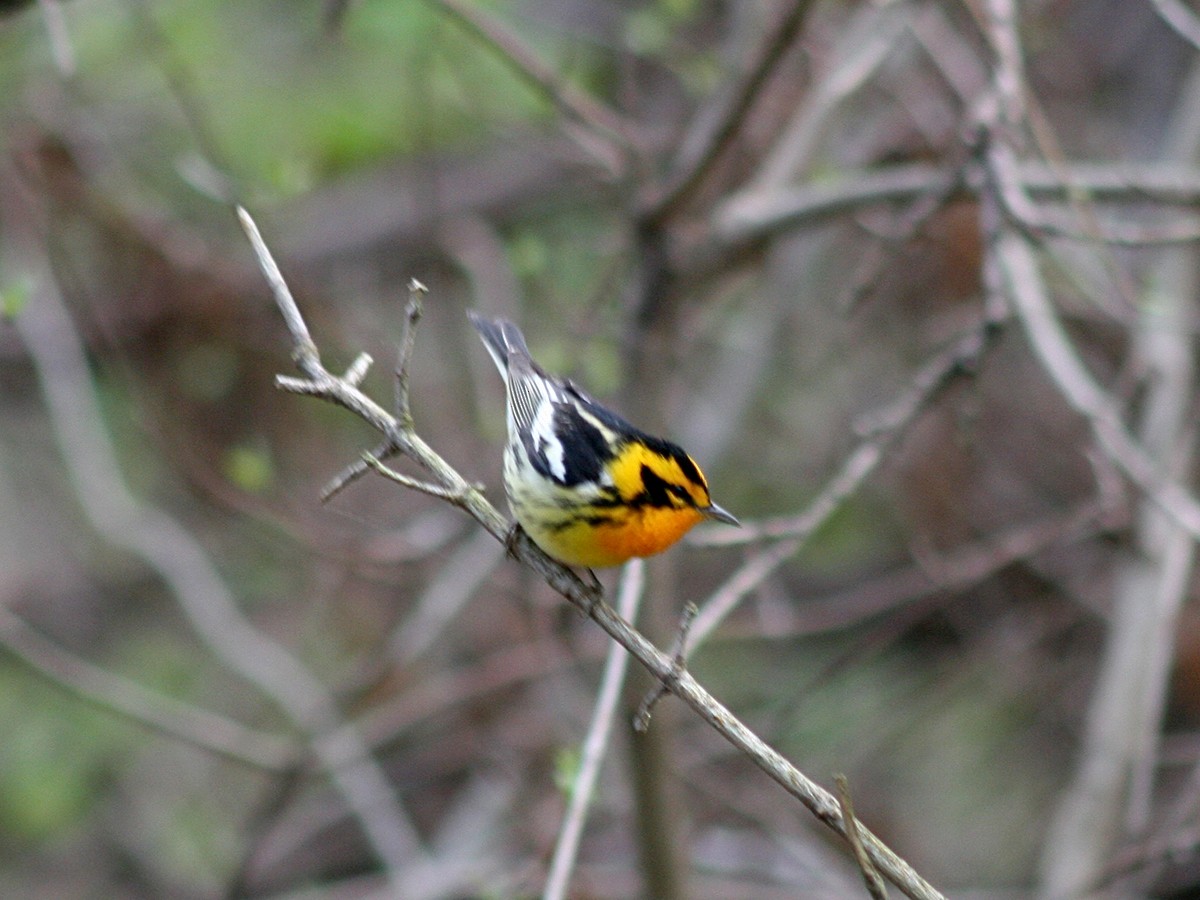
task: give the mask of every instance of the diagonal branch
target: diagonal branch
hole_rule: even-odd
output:
[[[587,132],[586,136],[568,129],[579,145],[615,176],[623,171],[630,147],[627,124],[617,113],[571,85],[563,82],[561,75],[544,63],[522,39],[500,21],[481,9],[458,0],[427,0],[493,51],[503,62],[545,97],[561,112]]]
[[[705,604],[692,628],[693,651],[728,616],[747,595],[763,583],[779,566],[792,557],[879,465],[889,445],[953,376],[970,366],[986,348],[994,329],[984,324],[941,351],[921,367],[904,393],[872,418],[866,429],[868,433],[818,495],[801,515],[787,520],[767,534],[779,540],[744,564],[718,588]],[[723,542],[726,538],[715,532],[710,536],[697,536],[707,543]]]
[[[509,541],[509,523],[483,495],[440,456],[407,424],[401,422],[352,385],[325,370],[313,355],[295,353],[308,362],[307,379],[276,379],[280,386],[339,404],[379,430],[396,448],[432,474],[435,483],[449,491],[448,500],[466,512],[499,541],[506,541],[513,557],[540,575],[551,587],[600,626],[673,693],[832,830],[845,838],[848,827],[837,798],[803,774],[749,729],[672,658],[658,649],[568,568],[547,556],[520,531]],[[909,897],[924,900],[944,897],[909,865],[861,823],[856,823],[861,845],[875,867]],[[261,262],[271,258],[248,214],[239,207],[238,214]],[[270,273],[279,271],[273,262],[263,267],[282,312],[291,300],[284,284],[276,284]],[[290,329],[294,337],[307,334],[307,329]]]
[[[725,108],[705,137],[702,148],[683,165],[646,212],[647,223],[658,224],[668,219],[691,198],[741,129],[771,75],[798,34],[813,0],[790,0],[789,5],[765,39],[757,58],[730,97]]]

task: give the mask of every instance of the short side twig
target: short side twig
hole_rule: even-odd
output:
[[[835,778],[839,803],[846,826],[846,838],[862,874],[869,894],[875,900],[887,900],[886,885],[863,846],[859,830],[859,824],[854,812],[846,776],[838,773]]]
[[[686,663],[687,641],[690,630],[698,614],[698,607],[690,601],[685,604],[680,623],[671,652],[676,671],[681,671]],[[648,728],[653,708],[657,703],[670,689],[668,683],[660,680],[641,702],[634,718],[633,725],[636,732],[644,732]]]
[[[409,384],[409,369],[415,343],[416,328],[423,311],[421,297],[428,292],[428,288],[414,277],[408,284],[409,296],[405,309],[405,325],[400,344],[395,372],[395,404],[397,417],[404,423],[411,423],[410,393]]]

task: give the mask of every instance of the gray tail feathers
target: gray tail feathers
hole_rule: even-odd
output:
[[[472,311],[467,311],[470,321],[480,334],[485,346],[506,381],[508,376],[509,356],[514,353],[525,359],[529,359],[529,352],[522,334],[516,325],[505,319],[487,319]]]

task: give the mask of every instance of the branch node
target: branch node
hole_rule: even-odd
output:
[[[302,378],[278,374],[275,379],[276,387],[287,392],[306,395],[313,395],[318,393],[322,390],[319,384],[311,378]]]

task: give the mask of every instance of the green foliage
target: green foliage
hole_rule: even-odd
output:
[[[561,793],[567,798],[571,795],[578,776],[582,760],[581,755],[577,747],[564,747],[559,749],[554,760],[554,782]]]
[[[33,287],[32,282],[26,279],[20,279],[13,282],[0,286],[0,319],[12,319],[19,315],[24,308],[32,293]]]
[[[139,740],[140,734],[66,695],[63,691],[30,676],[26,670],[0,669],[0,731],[6,736],[0,743],[0,831],[21,841],[36,842],[52,837],[88,814],[100,796],[95,787],[110,777],[115,762]]]

